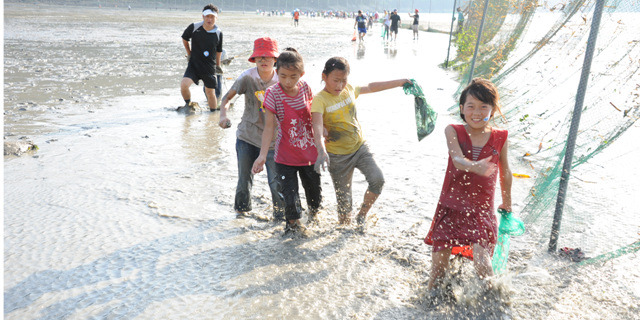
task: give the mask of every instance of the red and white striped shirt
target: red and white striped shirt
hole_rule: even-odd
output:
[[[266,90],[263,106],[268,110],[274,113],[278,121],[278,128],[275,146],[275,162],[278,163],[293,166],[306,166],[313,165],[317,158],[317,152],[314,141],[310,109],[313,96],[312,92],[308,85],[305,81],[301,80],[297,83],[298,93],[295,97],[288,96],[283,90],[278,82]]]

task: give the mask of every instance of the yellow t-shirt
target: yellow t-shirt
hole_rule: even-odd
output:
[[[325,144],[327,152],[335,154],[350,154],[356,152],[364,142],[364,139],[361,127],[357,118],[355,102],[360,93],[360,87],[353,88],[349,83],[337,97],[323,90],[314,96],[310,111],[323,114],[323,123],[328,132],[328,136],[325,140]]]

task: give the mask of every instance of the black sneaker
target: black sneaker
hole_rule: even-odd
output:
[[[287,222],[284,232],[283,237],[289,237],[293,238],[302,237],[306,237],[308,236],[306,227],[305,227],[298,222],[294,224]]]
[[[273,220],[276,221],[286,221],[285,216],[283,212],[274,212],[273,215]]]
[[[309,224],[314,223],[318,223],[317,216],[319,212],[319,209],[310,209],[307,215],[307,223]]]

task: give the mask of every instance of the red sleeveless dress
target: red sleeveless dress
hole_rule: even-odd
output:
[[[451,156],[449,156],[447,169],[438,205],[428,234],[424,241],[427,245],[433,245],[433,253],[445,249],[452,248],[452,254],[460,254],[473,260],[472,243],[486,243],[486,248],[492,255],[496,243],[498,227],[494,207],[495,186],[499,170],[494,171],[492,175],[485,177],[458,169],[454,166]],[[489,139],[482,149],[477,160],[492,157],[491,162],[498,165],[501,151],[509,133],[505,130],[492,128]],[[472,142],[463,124],[451,125],[455,130],[464,156],[468,159],[472,159]]]

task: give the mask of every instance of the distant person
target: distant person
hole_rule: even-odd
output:
[[[181,93],[187,108],[191,100],[190,86],[195,83],[197,85],[200,79],[203,81],[208,104],[211,111],[217,110],[217,99],[214,91],[217,86],[216,72],[222,73],[220,68],[223,38],[222,31],[215,25],[218,14],[218,8],[212,4],[207,4],[202,11],[203,21],[190,24],[185,30],[182,35],[182,41],[187,54],[188,65],[180,85]]]
[[[265,95],[264,106],[266,113],[266,121],[262,139],[260,153],[253,165],[252,172],[256,174],[262,171],[264,166],[277,122],[277,135],[275,147],[275,157],[276,169],[281,185],[281,190],[285,203],[285,213],[286,223],[284,236],[306,236],[306,229],[300,221],[302,209],[300,204],[298,175],[305,191],[309,220],[313,220],[320,208],[322,199],[320,174],[314,170],[314,163],[317,157],[317,153],[313,135],[310,109],[313,96],[311,89],[306,82],[300,79],[304,74],[304,64],[302,56],[294,49],[288,48],[279,55],[276,64],[279,82],[268,88]]]
[[[296,26],[297,27],[299,23],[299,19],[300,13],[298,9],[296,9],[293,14],[294,26]]]
[[[373,26],[373,17],[370,13],[368,16],[367,27],[367,29],[371,29]]]
[[[386,10],[384,12],[384,29],[383,38],[385,38],[385,40],[389,40],[390,36],[390,27],[391,23],[390,14],[391,13]]]
[[[337,200],[339,224],[350,224],[352,212],[352,192],[353,174],[356,168],[365,176],[368,186],[361,206],[356,216],[356,221],[359,229],[364,230],[366,222],[366,216],[380,194],[385,181],[382,172],[376,163],[365,139],[357,116],[356,99],[361,95],[403,86],[409,79],[402,79],[380,82],[372,82],[365,86],[353,86],[347,82],[350,70],[347,60],[341,57],[333,57],[326,62],[322,74],[322,79],[325,83],[325,88],[314,97],[311,109],[313,122],[315,144],[318,151],[318,157],[315,162],[318,173],[327,164],[334,187]],[[321,143],[325,127],[327,131],[324,143]]]
[[[409,12],[409,16],[413,18],[412,31],[413,29],[413,40],[417,40],[418,38],[419,19],[419,10],[415,8],[415,12],[412,16]]]
[[[456,33],[457,34],[463,31],[464,23],[465,19],[464,17],[464,13],[460,7],[458,7],[457,10],[458,17],[457,19],[458,21]]]
[[[363,14],[361,10],[358,10],[358,14],[355,19],[354,28],[356,28],[357,27],[359,39],[360,41],[364,41],[364,36],[366,35],[367,29],[366,27],[367,19]]]
[[[502,202],[498,207],[510,212],[512,205],[511,191],[512,177],[508,160],[508,131],[490,126],[495,114],[501,114],[499,96],[496,86],[488,80],[476,78],[460,93],[459,112],[464,124],[451,124],[445,128],[446,143],[448,148],[448,164],[440,197],[425,243],[432,246],[432,266],[428,289],[433,300],[450,298],[450,292],[443,292],[442,281],[448,268],[450,254],[458,253],[472,258],[477,275],[485,281],[485,290],[493,289],[488,279],[493,276],[492,258],[498,235],[498,226],[494,207],[495,185],[499,176]]]
[[[394,41],[397,40],[398,29],[401,22],[401,18],[400,17],[397,13],[397,9],[394,9],[390,17],[391,22],[390,31]]]
[[[278,46],[276,40],[269,38],[259,38],[254,41],[253,53],[248,59],[257,66],[246,70],[237,78],[230,90],[226,93],[221,102],[219,126],[225,129],[230,127],[230,121],[227,117],[228,102],[238,94],[245,95],[245,102],[244,111],[236,132],[236,149],[238,165],[238,180],[234,202],[234,206],[237,216],[241,217],[252,210],[251,192],[253,184],[252,166],[259,154],[265,122],[265,113],[261,110],[264,99],[265,90],[278,82],[278,77],[275,71],[275,63],[278,56]],[[267,177],[273,204],[273,217],[277,220],[284,220],[284,200],[280,194],[274,159],[273,140],[266,155]]]

